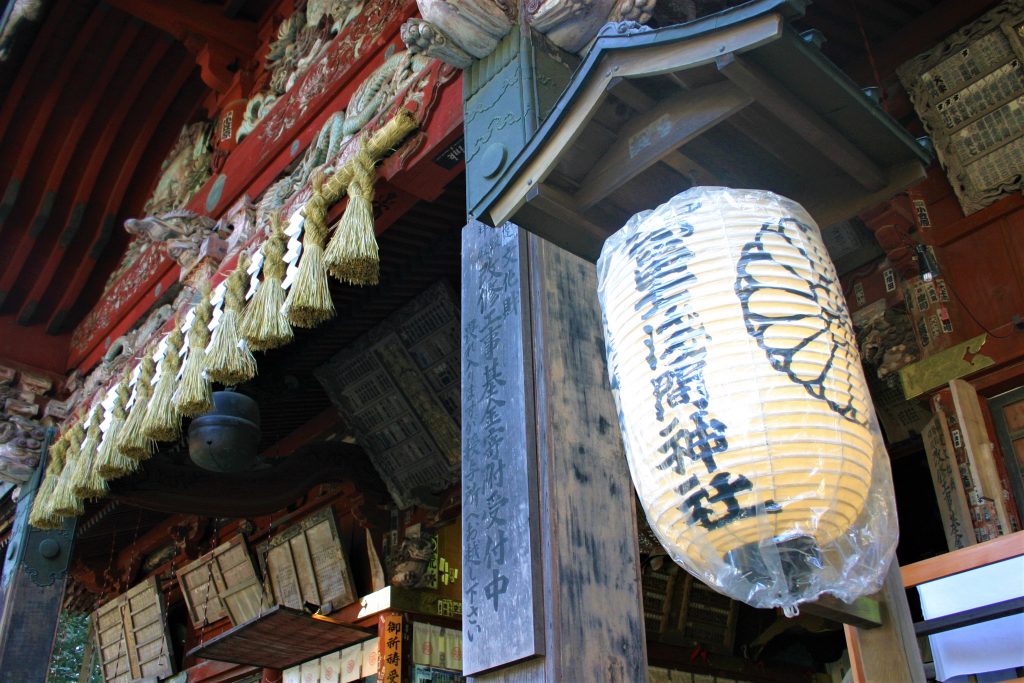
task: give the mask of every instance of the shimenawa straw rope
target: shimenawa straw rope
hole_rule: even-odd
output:
[[[120,452],[127,457],[137,461],[148,459],[152,455],[155,445],[153,441],[143,433],[142,426],[145,419],[153,389],[152,384],[152,379],[155,373],[155,364],[151,353],[148,349],[144,354],[140,366],[140,372],[134,388],[134,403],[129,411],[116,443]]]
[[[244,299],[249,279],[248,269],[249,259],[246,253],[242,252],[234,269],[227,279],[224,295],[224,307],[219,323],[212,336],[206,359],[207,376],[212,380],[228,386],[234,386],[252,379],[256,374],[256,362],[239,332],[239,321],[245,301]]]
[[[181,420],[174,407],[172,400],[178,371],[181,366],[180,351],[184,342],[179,319],[175,319],[170,333],[167,338],[165,354],[160,364],[159,378],[148,407],[142,425],[143,434],[156,441],[174,441],[180,436]]]
[[[324,262],[324,247],[328,233],[326,224],[327,204],[321,192],[324,181],[324,173],[319,169],[312,176],[313,194],[302,211],[305,219],[303,226],[302,249],[298,269],[285,303],[285,313],[291,325],[298,327],[311,328],[335,316],[335,311],[330,294],[326,268]]]
[[[92,412],[85,438],[83,442],[80,455],[70,481],[70,486],[74,495],[83,500],[99,497],[105,494],[109,490],[106,481],[99,474],[96,466],[97,454],[101,436],[100,426],[103,420],[105,410],[102,405],[102,398],[99,398]]]
[[[287,238],[283,232],[282,217],[279,212],[274,212],[271,216],[272,233],[262,248],[263,259],[262,270],[262,279],[253,297],[243,312],[241,327],[241,334],[252,351],[262,351],[280,347],[291,342],[294,337],[294,333],[283,311],[286,294],[282,284],[287,271],[287,263],[283,260],[287,247]]]
[[[76,516],[84,513],[84,503],[79,497],[75,496],[71,488],[71,479],[78,460],[81,456],[82,442],[85,437],[85,429],[80,419],[69,431],[64,466],[54,490],[51,508],[54,515],[61,517]]]
[[[100,476],[109,481],[127,474],[135,470],[138,465],[137,461],[127,457],[118,448],[117,441],[120,433],[125,423],[127,415],[126,407],[131,391],[129,387],[130,371],[127,371],[121,381],[116,387],[114,399],[111,409],[111,421],[99,447],[97,455],[97,470]]]
[[[36,493],[29,519],[29,523],[36,528],[45,529],[55,529],[63,526],[63,520],[54,514],[52,507],[54,492],[64,465],[67,442],[66,434],[64,434],[51,445],[49,451],[49,459],[44,479]]]
[[[342,217],[336,227],[325,254],[325,263],[332,276],[348,284],[361,285],[376,285],[379,281],[379,249],[376,241],[372,202],[374,190],[375,162],[361,146],[350,162],[353,169],[352,179],[347,189],[349,199]]]
[[[207,361],[206,348],[210,341],[209,325],[212,318],[211,290],[208,282],[204,282],[199,290],[201,298],[194,310],[194,316],[188,334],[188,353],[184,368],[182,379],[173,396],[174,405],[179,415],[192,417],[209,412],[213,407],[212,393],[209,380],[205,373]]]

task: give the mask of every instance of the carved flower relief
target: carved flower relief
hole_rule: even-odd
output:
[[[793,219],[784,219],[777,224],[764,224],[754,240],[745,245],[740,258],[735,289],[740,300],[748,333],[756,339],[774,369],[787,375],[791,381],[803,387],[811,396],[825,402],[834,412],[855,423],[866,424],[867,397],[864,392],[864,383],[858,380],[861,370],[851,323],[830,261],[807,236],[811,228]],[[795,287],[793,283],[801,280],[806,286]]]

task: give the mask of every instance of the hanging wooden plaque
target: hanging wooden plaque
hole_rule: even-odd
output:
[[[270,581],[276,603],[302,610],[304,603],[323,605],[330,602],[334,610],[351,603],[357,599],[350,569],[338,532],[332,508],[324,508],[270,539],[262,548],[260,556]]]
[[[1024,51],[1024,0],[1006,0],[947,39],[901,66],[897,72],[933,142],[965,214],[971,214],[1007,195],[1019,192],[1024,184]]]
[[[439,491],[457,482],[460,470],[460,385],[458,315],[454,295],[446,284],[438,282],[431,286],[377,327],[316,370],[316,376],[347,421],[400,509],[415,504],[422,493]]]
[[[174,672],[171,660],[171,649],[167,625],[166,607],[154,576],[99,608],[93,614],[95,645],[100,657],[102,675],[105,683],[125,683],[144,677],[165,678]]]
[[[243,537],[238,535],[181,569],[177,576],[192,622],[196,626],[209,624],[228,615],[233,626],[245,622],[270,606],[270,601],[265,595],[251,555]]]

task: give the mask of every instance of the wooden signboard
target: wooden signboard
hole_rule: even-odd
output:
[[[247,621],[269,607],[271,601],[266,597],[250,553],[242,536],[236,536],[178,571],[177,577],[193,624],[198,627],[228,616],[233,626]]]
[[[403,670],[404,620],[402,614],[386,614],[379,617],[380,646],[382,650],[378,664],[377,680],[381,683],[401,683]]]
[[[948,548],[952,551],[975,543],[975,537],[966,495],[961,479],[958,464],[947,432],[944,412],[939,411],[921,432]]]
[[[1000,534],[1011,533],[1013,529],[1006,506],[1006,498],[1003,485],[995,460],[989,433],[982,415],[979,397],[971,384],[963,380],[957,379],[950,381],[949,386],[953,399],[957,416],[963,435],[963,443],[973,472],[977,473],[976,483],[983,497],[992,501],[996,515]]]
[[[301,610],[306,602],[318,605],[331,604],[334,611],[357,600],[351,572],[341,543],[332,509],[324,508],[270,539],[260,554],[277,603]]]
[[[965,214],[971,214],[1004,196],[1021,191],[1024,174],[1024,56],[1024,0],[1007,0],[933,48],[909,61],[898,69],[900,80],[906,88],[948,174]]]
[[[525,233],[509,223],[498,229],[501,238],[493,238],[495,229],[473,221],[463,231],[463,292],[480,292],[478,297],[464,297],[462,314],[463,438],[463,535],[462,565],[463,626],[465,639],[464,672],[470,675],[543,653],[540,565],[537,543],[536,456],[528,415],[533,398],[524,378],[532,363],[530,348],[524,348],[529,322],[524,320],[519,268],[525,266]]]
[[[164,678],[173,673],[169,635],[167,631],[166,610],[156,579],[152,577],[99,608],[91,615],[94,626],[95,645],[100,657],[102,673],[105,683],[124,683],[145,677]]]

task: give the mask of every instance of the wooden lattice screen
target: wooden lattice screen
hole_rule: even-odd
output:
[[[100,657],[102,674],[106,683],[124,683],[145,677],[163,678],[172,674],[171,649],[166,618],[166,609],[155,576],[135,586],[125,593],[97,609],[92,616],[96,647]]]

